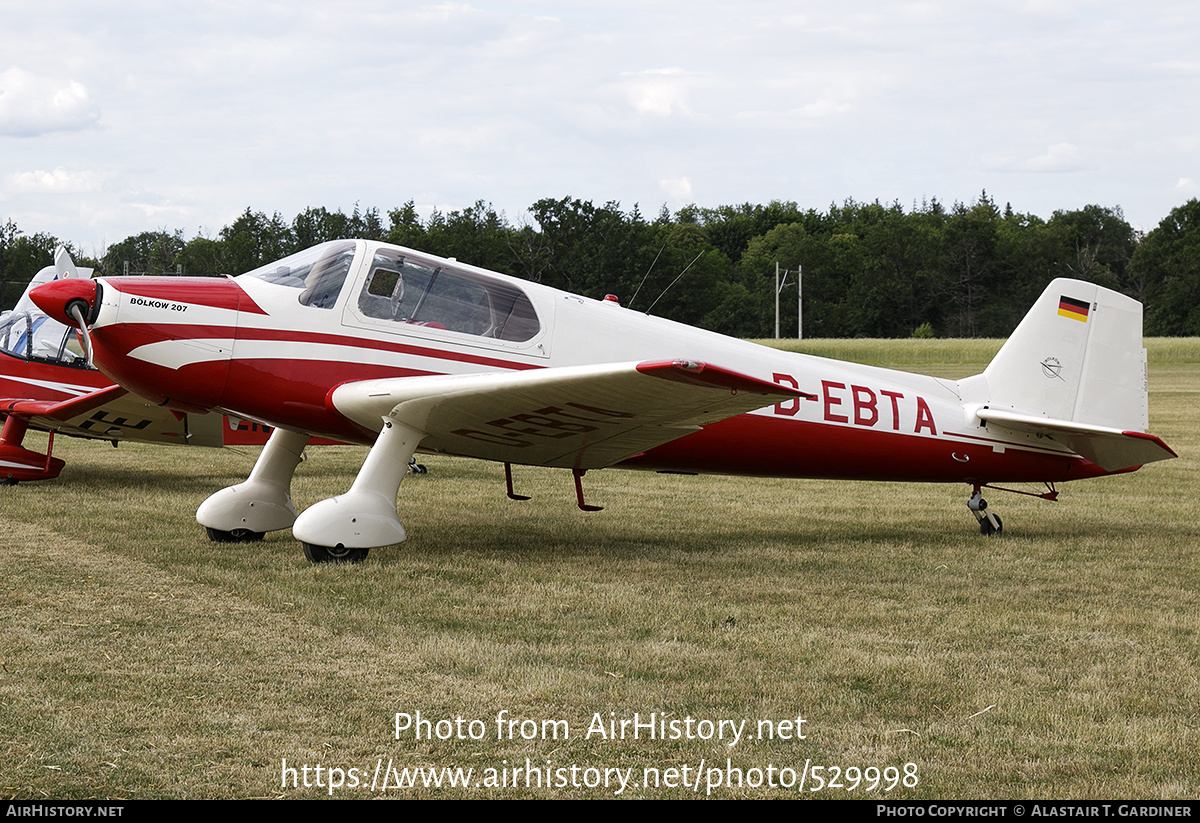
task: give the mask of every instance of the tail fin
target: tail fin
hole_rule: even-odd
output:
[[[1142,341],[1142,305],[1135,300],[1097,285],[1076,280],[1054,279],[982,375],[988,398],[975,414],[988,424],[1052,437],[1108,471],[1116,471],[1176,455],[1158,438],[1145,434],[1148,424],[1147,360]]]
[[[92,277],[93,269],[77,267],[64,247],[60,246],[55,250],[54,265],[43,268],[33,277],[12,311],[0,314],[0,348],[11,354],[28,358],[34,356],[67,362],[75,361],[74,355],[63,347],[64,336],[68,335],[74,340],[73,330],[49,317],[33,303],[30,294],[34,288],[48,282],[68,278],[86,279]]]
[[[991,407],[1125,430],[1145,431],[1148,425],[1147,366],[1142,340],[1142,305],[1135,300],[1097,285],[1076,280],[1059,279],[1052,281],[983,374],[992,397]]]
[[[77,267],[64,246],[58,246],[55,251],[54,265],[45,267],[34,275],[23,294],[14,307],[13,311],[20,311],[32,313],[41,313],[40,309],[33,303],[29,296],[30,292],[39,285],[61,279],[72,278],[91,278],[94,269]]]

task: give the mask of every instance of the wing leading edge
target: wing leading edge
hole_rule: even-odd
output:
[[[348,383],[335,388],[326,402],[367,431],[378,431],[383,417],[390,417],[424,433],[422,449],[511,463],[578,469],[603,468],[695,431],[701,426],[803,394],[796,390],[716,366],[687,360],[670,360],[542,369],[513,373],[391,378]]]

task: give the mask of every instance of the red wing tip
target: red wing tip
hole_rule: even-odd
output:
[[[2,401],[4,411],[9,414],[27,418],[38,417],[46,417],[59,420],[64,420],[95,408],[111,400],[126,394],[127,390],[116,384],[65,400],[52,400],[6,399]]]
[[[1172,455],[1172,457],[1178,457],[1177,453],[1163,441],[1158,436],[1143,432],[1133,431],[1123,431],[1122,433],[1126,436],[1147,440],[1155,443],[1161,448]]]
[[[649,361],[638,364],[635,370],[646,375],[691,385],[769,395],[788,397],[804,396],[804,393],[790,387],[762,380],[745,374],[702,362],[680,358],[671,360]]]

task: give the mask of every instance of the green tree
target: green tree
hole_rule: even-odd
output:
[[[270,218],[262,212],[253,212],[248,208],[231,225],[223,228],[219,235],[222,245],[222,271],[232,274],[240,274],[286,256],[298,250],[295,235],[288,223],[277,212]]]
[[[1149,233],[1135,251],[1131,264],[1132,276],[1145,283],[1145,330],[1148,335],[1187,336],[1200,335],[1200,200],[1192,199],[1175,209]]]
[[[1096,205],[1090,205],[1074,211],[1055,211],[1045,227],[1055,245],[1056,263],[1061,276],[1070,277],[1096,283],[1115,290],[1126,290],[1131,286],[1128,269],[1138,242],[1137,232],[1125,221],[1121,207],[1107,208]],[[1140,298],[1140,290],[1131,296]]]
[[[185,276],[215,276],[231,273],[222,269],[225,256],[222,242],[208,238],[198,236],[187,242],[176,258],[175,262]]]
[[[446,214],[435,211],[427,222],[421,248],[439,256],[451,257],[469,264],[513,275],[516,269],[509,238],[509,227],[503,215],[497,213],[490,204],[478,200],[472,207]]]
[[[955,311],[948,319],[950,335],[966,337],[1004,335],[1011,331],[1004,322],[995,319],[1002,314],[1002,307],[993,299],[1001,271],[995,256],[997,236],[1002,215],[984,191],[972,206],[956,203],[946,221],[943,231],[943,270],[948,299]]]
[[[143,232],[125,239],[110,246],[101,261],[101,271],[105,276],[138,275],[162,275],[175,274],[178,256],[185,246],[182,230],[171,232],[160,230]]]
[[[840,300],[841,285],[832,281],[830,233],[823,228],[814,233],[802,222],[777,225],[762,235],[751,240],[739,263],[740,281],[753,302],[757,317],[756,329],[744,336],[764,337],[773,336],[775,325],[775,264],[786,273],[790,288],[784,285],[780,303],[780,333],[789,337],[797,327],[796,271],[803,271],[804,333],[806,337],[829,336],[831,312]]]
[[[383,239],[389,243],[415,249],[420,249],[424,248],[425,231],[414,205],[414,201],[409,200],[402,207],[388,211],[389,225]]]
[[[527,234],[518,249],[522,253],[535,253],[541,282],[598,299],[608,293],[633,294],[646,274],[657,275],[651,268],[664,243],[657,233],[665,227],[650,226],[636,211],[627,218],[618,203],[610,202],[598,207],[589,201],[565,198],[539,200],[529,208],[541,237],[535,245]],[[517,261],[517,271],[526,271],[534,266],[534,258],[522,256]],[[649,305],[644,296],[639,296],[639,305]]]
[[[794,202],[772,201],[765,206],[747,203],[736,206],[722,206],[711,209],[698,209],[693,206],[686,221],[681,213],[681,222],[694,222],[703,226],[710,242],[730,260],[740,259],[747,249],[751,240],[764,234],[779,225],[803,221],[806,216]]]
[[[8,310],[13,307],[37,272],[53,262],[54,251],[61,242],[54,236],[39,232],[31,237],[23,234],[12,220],[7,220],[0,228],[0,310]]]

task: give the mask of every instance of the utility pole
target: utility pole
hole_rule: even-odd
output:
[[[802,303],[802,265],[800,265],[797,272],[798,278],[798,339],[803,339]]]
[[[781,283],[780,278],[781,271],[777,260],[775,266],[775,339],[780,339],[780,295],[783,287],[787,285],[787,276],[790,272],[786,269],[782,271],[783,279]],[[802,265],[797,269],[798,283],[798,339],[803,339],[802,312]]]
[[[779,273],[780,273],[778,260],[775,263],[775,332],[774,336],[776,340],[780,338],[780,309],[779,300],[780,290]]]

